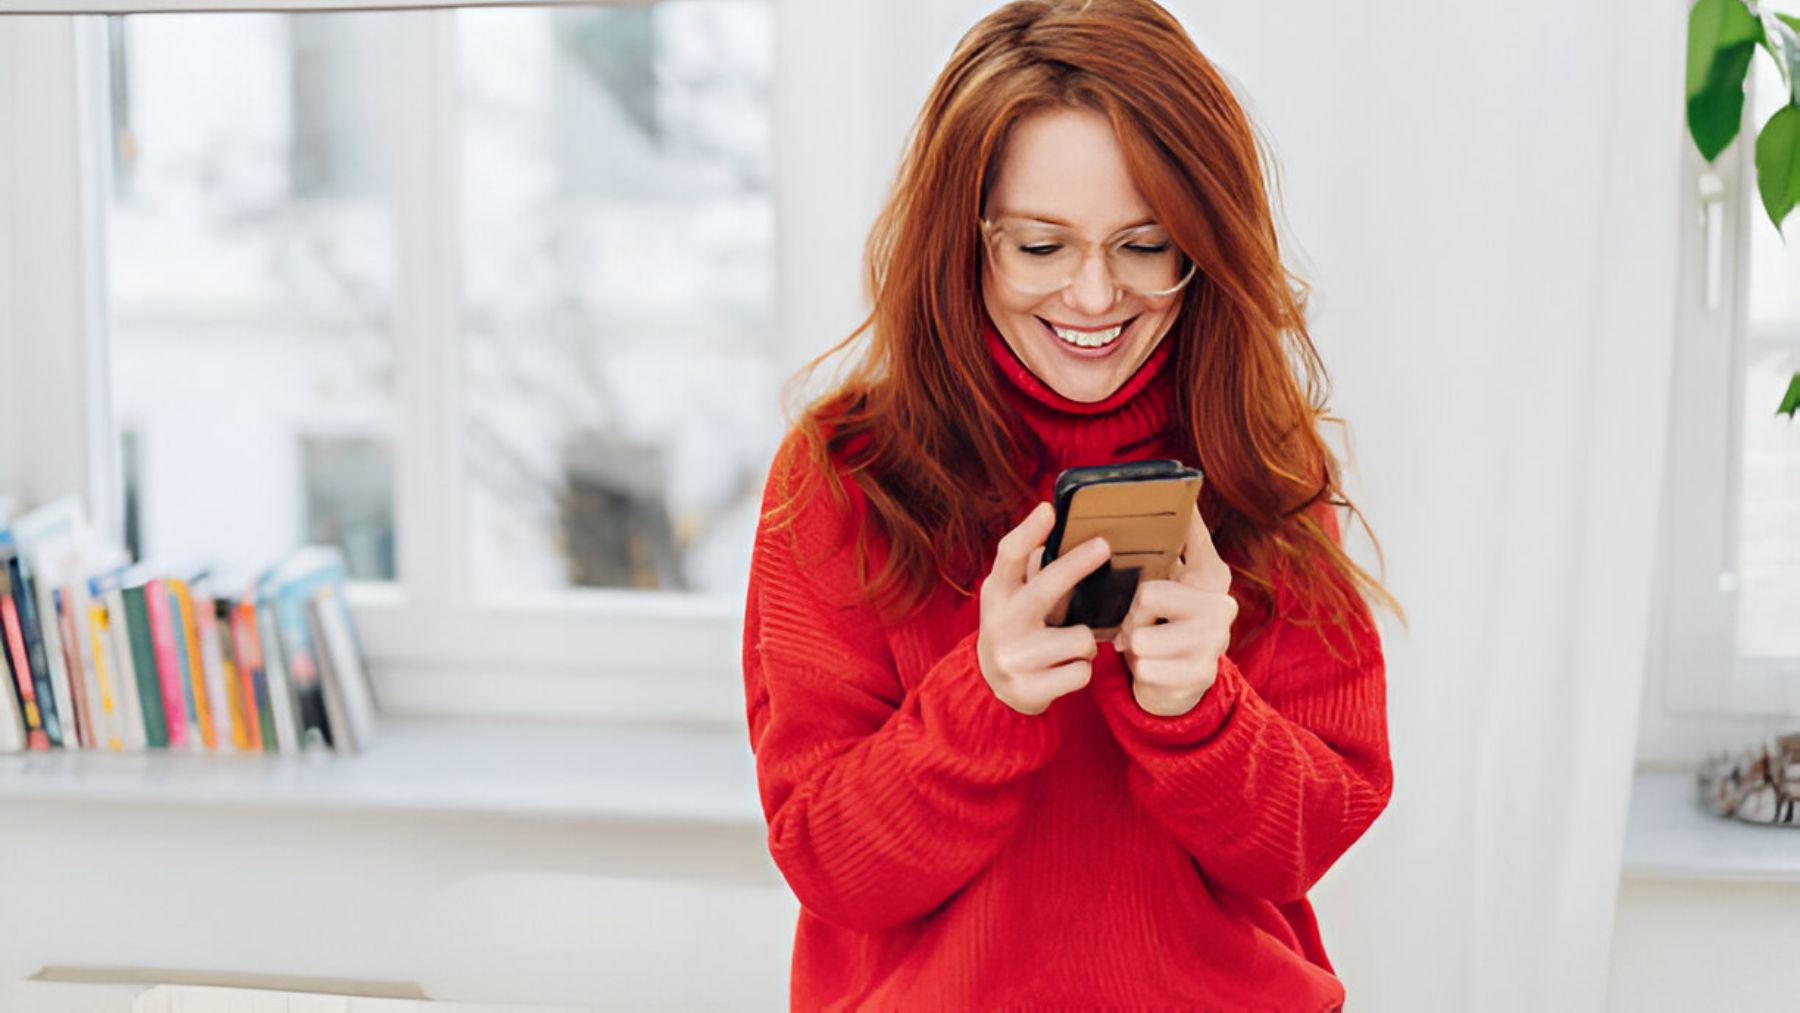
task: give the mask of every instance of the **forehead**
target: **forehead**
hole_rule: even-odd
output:
[[[1063,221],[1080,230],[1107,231],[1152,218],[1151,211],[1129,175],[1123,153],[1107,119],[1095,111],[1060,107],[1022,119],[1011,128],[989,197],[988,213],[1042,217]]]

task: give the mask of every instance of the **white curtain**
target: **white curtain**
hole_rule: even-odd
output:
[[[1283,6],[1289,30],[1271,39],[1246,24],[1218,25],[1213,49],[1251,95],[1285,162],[1290,218],[1318,289],[1318,335],[1358,452],[1353,492],[1378,528],[1394,590],[1409,610],[1411,632],[1387,626],[1397,787],[1391,810],[1315,897],[1355,1008],[1381,1010],[1599,1010],[1605,1007],[1609,947],[1642,684],[1664,453],[1675,296],[1676,276],[1685,4],[1529,0],[1499,8],[1412,4]],[[1181,12],[1206,45],[1211,5],[1188,4]]]

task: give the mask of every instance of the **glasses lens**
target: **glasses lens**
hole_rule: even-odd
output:
[[[1027,294],[1051,294],[1068,286],[1082,267],[1090,244],[1065,230],[1040,224],[1001,219],[989,229],[989,251],[993,267],[1006,283]],[[1173,243],[1162,229],[1145,229],[1116,238],[1107,245],[1107,262],[1114,284],[1141,295],[1164,295],[1182,281],[1183,260]]]
[[[989,248],[994,268],[1005,281],[1022,292],[1033,294],[1049,294],[1066,286],[1077,270],[1081,254],[1078,243],[1060,229],[1002,220],[989,233]]]
[[[1116,283],[1121,287],[1139,294],[1162,294],[1178,284],[1183,260],[1166,234],[1157,230],[1128,236],[1109,247],[1109,265]]]

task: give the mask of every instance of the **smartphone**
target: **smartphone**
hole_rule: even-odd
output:
[[[1123,622],[1141,580],[1167,579],[1182,551],[1203,478],[1202,472],[1173,459],[1066,469],[1059,475],[1053,491],[1055,522],[1044,548],[1042,563],[1047,566],[1066,547],[1071,549],[1094,537],[1105,537],[1111,549],[1111,559],[1085,578],[1052,611],[1047,621],[1054,626],[1088,625],[1101,640],[1111,637]]]

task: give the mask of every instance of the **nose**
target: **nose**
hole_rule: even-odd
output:
[[[1117,299],[1118,292],[1107,259],[1100,249],[1089,249],[1081,262],[1073,279],[1063,293],[1065,302],[1075,311],[1087,317],[1099,316],[1111,308]]]

